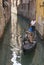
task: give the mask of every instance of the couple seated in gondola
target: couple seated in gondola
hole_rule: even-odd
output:
[[[27,36],[28,41],[31,43],[33,43],[33,40],[35,40],[35,25],[36,21],[34,20],[32,20],[29,28],[27,32],[26,30],[25,38]]]

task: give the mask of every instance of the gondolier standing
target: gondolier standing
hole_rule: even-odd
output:
[[[35,27],[36,21],[34,20],[32,20],[30,24],[31,28],[32,26],[33,31],[35,31]]]
[[[36,21],[34,20],[32,20],[30,24],[30,26],[28,30],[27,30],[22,42],[22,46],[23,52],[26,52],[28,49],[30,51],[35,49],[36,47],[36,39],[38,39],[34,36],[36,35],[35,31],[35,27]]]
[[[36,21],[34,20],[32,20],[30,24],[30,26],[28,30],[29,33],[30,31],[30,36],[29,37],[31,42],[33,43],[33,40],[35,40],[35,27]]]

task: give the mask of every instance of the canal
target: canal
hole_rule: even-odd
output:
[[[25,32],[28,28],[29,27],[29,23],[30,21],[21,16],[18,16],[14,13],[12,13],[12,14],[14,18],[14,20],[12,20],[13,24],[14,24],[13,27],[14,28],[13,32],[11,32],[11,28],[12,26],[10,22],[9,25],[6,27],[3,41],[1,42],[0,43],[0,65],[44,65],[44,45],[42,40],[41,42],[41,40],[37,35],[37,46],[34,52],[30,53],[26,53],[25,55],[22,53],[21,52],[20,46],[19,45],[21,44],[21,40],[20,42],[21,38],[19,37],[21,34],[21,36],[25,34]],[[15,25],[14,22],[17,21],[17,24],[16,22],[17,25],[15,29]],[[15,34],[15,30],[16,28],[16,32]],[[16,38],[15,40],[15,36],[16,34]],[[18,46],[15,45],[18,44]],[[18,35],[19,36],[17,36],[17,35]],[[18,42],[15,42],[16,41]]]

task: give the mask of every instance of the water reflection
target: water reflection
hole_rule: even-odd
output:
[[[13,58],[11,60],[13,63],[13,65],[31,65],[33,61],[33,59],[35,52],[30,53],[26,53],[24,56],[23,52],[20,56],[20,54],[18,55],[16,55],[15,51],[13,54]]]
[[[15,50],[12,55],[13,55],[12,59],[11,60],[13,63],[13,65],[21,65],[21,64],[20,61],[21,63],[20,59],[20,55],[18,56],[15,52]]]
[[[12,61],[11,63],[10,60],[12,57],[12,51],[10,49],[11,47],[10,46],[11,34],[11,23],[12,22],[8,23],[7,27],[5,29],[4,36],[2,42],[0,42],[0,65],[12,65]],[[10,20],[9,19],[9,21],[10,21]]]
[[[28,51],[25,55],[22,53],[18,55],[17,54],[16,60],[19,64],[20,62],[20,65],[30,65],[32,63],[35,51],[31,53],[29,52]],[[17,21],[17,33],[23,36],[25,33],[25,32],[29,27],[29,20],[26,19],[20,16],[18,16],[17,19],[18,23]],[[25,26],[24,27],[24,25],[25,25]]]
[[[25,54],[22,54],[21,59],[21,64],[24,65],[31,65],[32,63],[35,52],[29,53],[29,52]]]

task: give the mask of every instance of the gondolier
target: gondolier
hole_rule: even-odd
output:
[[[25,35],[22,42],[22,48],[24,52],[28,50],[33,50],[36,46],[36,38],[35,37],[36,33],[33,32],[35,32],[35,23],[37,22],[32,20],[31,23],[30,27],[29,27],[28,31],[26,31]],[[33,34],[34,33],[34,36]]]
[[[35,31],[35,28],[36,20],[33,19],[30,24],[30,27],[32,27],[32,30]]]

